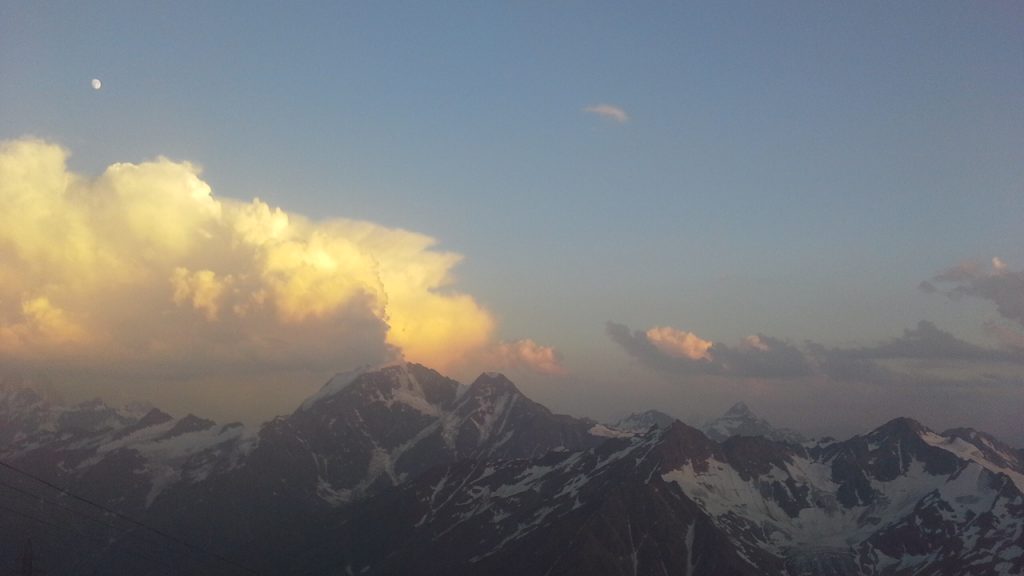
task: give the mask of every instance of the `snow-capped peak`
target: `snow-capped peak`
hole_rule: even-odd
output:
[[[725,412],[724,417],[735,417],[756,418],[753,412],[746,403],[742,401],[739,401],[734,404]]]
[[[319,391],[306,399],[300,406],[298,411],[305,411],[321,400],[332,396],[345,389],[358,378],[364,374],[398,368],[403,370],[406,366],[405,362],[399,361],[391,361],[386,363],[376,364],[365,364],[351,370],[337,373],[322,386]]]
[[[519,392],[514,383],[503,374],[498,372],[484,372],[470,385],[469,392],[474,392],[478,394],[484,392],[491,394],[498,392],[513,392],[518,394]]]
[[[736,403],[731,407],[720,417],[706,424],[703,428],[704,433],[710,438],[716,441],[721,442],[732,436],[740,435],[749,436],[760,436],[779,441],[795,443],[801,443],[804,439],[800,434],[792,430],[776,428],[756,415],[743,401]]]
[[[656,410],[648,410],[641,413],[633,413],[610,426],[614,429],[625,432],[638,433],[643,433],[649,431],[652,427],[663,428],[667,428],[676,419],[671,416],[663,412]]]

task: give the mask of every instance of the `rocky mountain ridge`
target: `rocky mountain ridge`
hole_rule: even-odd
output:
[[[421,365],[399,364],[334,378],[296,411],[253,430],[240,425],[221,426],[192,415],[176,419],[156,409],[115,410],[97,401],[72,407],[56,406],[27,390],[9,387],[0,390],[0,457],[8,463],[169,534],[182,535],[212,554],[241,559],[270,573],[335,574],[640,574],[644,573],[797,575],[912,574],[1018,574],[1024,572],[1024,461],[1018,451],[981,432],[966,428],[937,433],[910,419],[898,419],[844,441],[793,442],[790,438],[731,433],[724,440],[653,412],[611,426],[553,413],[526,397],[501,374],[483,374],[467,387]],[[140,530],[96,529],[76,515],[41,500],[32,506],[19,500],[32,484],[7,472],[0,479],[0,505],[15,513],[0,522],[0,540],[13,542],[31,527],[37,549],[55,571],[94,566],[100,573],[169,574],[186,559],[168,558],[158,539],[148,538],[142,555]],[[213,566],[191,550],[188,573],[233,573],[223,563]],[[723,419],[759,422],[747,409],[733,409]]]

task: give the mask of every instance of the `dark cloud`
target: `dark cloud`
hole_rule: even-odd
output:
[[[937,275],[925,283],[936,289],[941,285],[949,287],[943,291],[950,296],[969,296],[988,300],[994,303],[999,314],[1005,318],[1024,326],[1024,271],[1010,271],[999,259],[993,259],[993,271],[981,271],[977,265],[971,263],[958,265]]]
[[[710,352],[714,361],[724,366],[727,373],[741,376],[771,378],[798,378],[812,374],[811,366],[803,352],[797,347],[782,340],[761,334],[757,334],[740,347],[731,347],[717,343],[712,347]]]
[[[816,343],[807,343],[808,354],[815,359],[818,370],[831,381],[843,383],[853,383],[870,387],[895,388],[917,395],[963,393],[985,389],[991,392],[1019,394],[1024,384],[1024,380],[1018,375],[983,372],[961,377],[918,372],[912,369],[908,371],[891,368],[883,363],[883,358],[874,359],[864,356],[861,349],[856,350],[828,348]]]
[[[861,357],[857,357],[842,349],[830,349],[816,343],[810,342],[807,344],[810,354],[816,359],[819,370],[832,380],[843,382],[862,382],[885,383],[890,382],[895,379],[895,374],[890,370],[881,366],[875,361]]]
[[[1018,326],[1024,326],[1024,271],[1011,271],[1000,258],[993,258],[991,270],[982,270],[976,263],[970,262],[955,266],[936,275],[932,279],[922,282],[919,288],[927,293],[942,292],[951,298],[972,297],[990,301],[995,304],[997,312],[1006,320]],[[1017,328],[988,321],[985,327],[987,332],[997,338],[1008,349],[1016,350],[1018,355],[1024,352],[1024,333]]]
[[[1005,350],[981,347],[962,340],[952,334],[937,327],[931,322],[921,320],[915,329],[905,329],[902,337],[895,338],[875,346],[852,349],[834,350],[834,354],[842,354],[852,359],[930,359],[976,361],[990,361],[1024,363],[1024,352],[1017,350]]]
[[[929,321],[920,321],[916,328],[904,330],[904,335],[873,346],[856,348],[830,348],[809,341],[806,346],[810,356],[814,358],[819,371],[830,379],[842,382],[872,383],[877,385],[926,386],[934,389],[993,384],[985,378],[982,383],[976,378],[963,379],[920,375],[894,370],[883,363],[892,360],[954,361],[982,366],[992,362],[1006,362],[1014,364],[1024,364],[1024,352],[1017,350],[986,348],[966,342],[939,328]]]

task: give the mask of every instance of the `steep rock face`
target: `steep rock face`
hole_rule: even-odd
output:
[[[183,528],[205,541],[221,541],[226,548],[244,555],[265,555],[265,542],[279,547],[289,540],[304,541],[303,525],[318,526],[337,508],[345,507],[422,475],[431,468],[462,460],[481,460],[536,456],[554,449],[576,450],[597,444],[601,439],[587,433],[591,422],[555,414],[524,396],[504,375],[484,374],[467,387],[417,364],[397,364],[366,372],[336,377],[291,415],[275,419],[261,428],[257,444],[241,466],[203,485],[180,485],[156,502],[149,514],[163,525]],[[203,503],[200,514],[193,511],[195,501]]]
[[[336,376],[291,415],[276,418],[261,427],[249,455],[236,467],[201,484],[174,486],[150,507],[147,517],[159,525],[193,535],[198,541],[213,543],[239,557],[262,557],[268,553],[264,545],[279,546],[298,537],[306,526],[319,526],[335,507],[345,505],[395,485],[406,471],[396,461],[417,443],[422,430],[437,421],[444,405],[454,400],[460,384],[420,365],[404,364]]]
[[[600,440],[587,433],[589,422],[567,416],[557,415],[522,395],[512,382],[500,374],[483,374],[465,390],[458,383],[418,364],[401,364],[356,376],[349,384],[339,387],[335,381],[327,385],[337,390],[304,405],[292,415],[265,425],[250,464],[261,477],[289,470],[289,490],[302,490],[334,505],[350,502],[397,484],[440,464],[466,458],[507,458],[536,456],[557,448],[575,450],[596,444]]]
[[[922,434],[928,430],[916,421],[906,418],[897,418],[882,426],[864,437],[858,436],[844,442],[833,444],[819,451],[820,458],[831,463],[832,477],[839,485],[838,496],[842,504],[848,507],[872,504],[880,494],[872,486],[872,481],[889,482],[903,475],[913,463],[917,462],[922,466],[923,472],[931,475],[952,473],[958,468],[958,459],[950,452],[931,446],[922,439]]]
[[[303,474],[300,485],[310,488],[322,499],[341,503],[360,497],[363,493],[394,484],[406,475],[420,471],[407,460],[399,462],[407,451],[419,443],[424,429],[434,425],[454,400],[459,389],[458,383],[422,366],[411,364],[401,364],[358,375],[336,392],[305,404],[291,416],[269,423],[261,432],[260,446],[255,450],[253,465],[264,468],[259,474],[272,474],[283,467]],[[337,386],[339,382],[330,382],[326,387]]]
[[[574,450],[596,445],[600,441],[588,432],[592,426],[590,421],[553,413],[545,407],[527,398],[502,374],[483,374],[473,382],[456,404],[453,411],[456,432],[454,445],[456,458],[474,457],[527,458],[542,455],[554,449]]]
[[[658,444],[671,441],[658,435],[611,440],[595,448],[578,452],[552,452],[538,458],[482,462],[469,460],[436,469],[407,484],[356,505],[330,530],[335,546],[308,559],[303,569],[311,573],[414,574],[634,574],[657,573],[751,575],[760,573],[675,485],[662,481],[656,474]]]
[[[200,418],[192,414],[189,414],[175,422],[174,426],[163,435],[159,437],[159,440],[165,440],[186,434],[208,430],[216,426],[215,422],[211,420]]]

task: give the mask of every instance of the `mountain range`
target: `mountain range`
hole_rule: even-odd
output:
[[[33,562],[50,573],[155,574],[674,574],[801,575],[1024,574],[1024,456],[980,430],[956,429],[939,433],[904,417],[847,440],[806,440],[794,432],[772,427],[741,403],[700,430],[653,410],[609,424],[555,413],[526,397],[503,374],[485,373],[467,387],[424,366],[402,363],[335,376],[295,411],[254,428],[238,424],[221,425],[191,414],[177,419],[153,407],[113,408],[97,400],[68,407],[20,385],[0,385],[0,571],[30,550]]]

